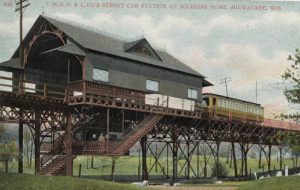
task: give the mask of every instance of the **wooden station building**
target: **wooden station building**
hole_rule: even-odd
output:
[[[91,31],[79,26],[45,16],[39,16],[23,41],[24,47],[24,67],[20,66],[19,55],[19,49],[14,54],[11,60],[0,64],[0,66],[16,72],[25,72],[25,80],[60,85],[67,85],[72,82],[80,80],[129,89],[138,93],[143,94],[155,93],[185,99],[201,100],[201,95],[202,87],[211,85],[204,76],[164,51],[154,49],[145,37],[134,41],[124,41]]]

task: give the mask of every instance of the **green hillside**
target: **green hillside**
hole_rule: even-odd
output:
[[[243,184],[240,188],[240,190],[299,190],[300,188],[300,176],[290,176],[288,177],[276,177],[268,178],[261,180],[253,181]]]
[[[70,189],[75,190],[96,190],[94,189],[101,190],[136,190],[140,188],[134,186],[123,184],[109,182],[97,180],[85,179],[68,177],[58,176],[38,176],[27,174],[0,174],[0,189],[3,190],[54,190],[61,189],[66,190]]]

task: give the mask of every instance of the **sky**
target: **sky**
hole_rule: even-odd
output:
[[[297,111],[298,107],[287,103],[282,90],[288,85],[280,77],[291,64],[287,59],[288,55],[293,55],[296,48],[300,48],[300,2],[294,1],[247,1],[243,0],[221,1],[212,0],[208,1],[198,0],[73,0],[66,1],[57,0],[29,0],[30,6],[26,8],[24,15],[24,33],[25,35],[38,16],[42,13],[78,23],[91,30],[99,30],[125,39],[136,38],[144,36],[153,47],[165,50],[206,77],[215,86],[206,88],[203,91],[226,95],[225,85],[220,83],[226,76],[232,80],[228,84],[228,96],[262,104],[265,108],[265,115],[271,118],[275,114]],[[8,60],[16,49],[19,42],[19,15],[15,11],[14,0],[0,0],[0,62]],[[256,97],[256,82],[257,84],[257,100]]]

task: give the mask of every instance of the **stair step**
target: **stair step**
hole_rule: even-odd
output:
[[[139,140],[148,132],[161,120],[163,116],[161,115],[150,115],[142,121],[133,129],[132,130],[118,146],[113,152],[113,154],[124,154]]]

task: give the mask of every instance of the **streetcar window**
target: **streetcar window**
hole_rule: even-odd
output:
[[[203,98],[203,101],[202,102],[204,106],[208,106],[209,104],[209,99],[207,98]]]
[[[216,103],[216,98],[213,98],[213,104],[215,107]]]
[[[221,107],[224,108],[225,108],[225,100],[221,100]]]

